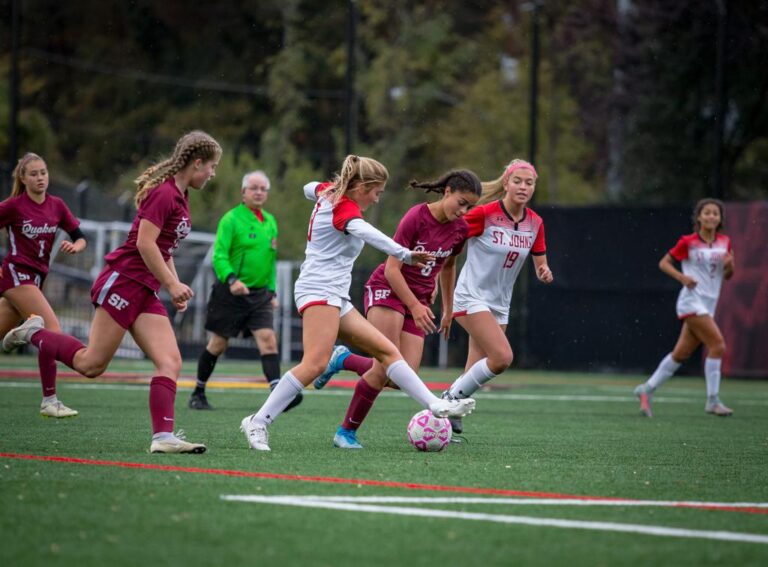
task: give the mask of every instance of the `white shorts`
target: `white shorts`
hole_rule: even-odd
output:
[[[509,315],[509,310],[502,312],[491,308],[487,305],[480,302],[471,302],[466,304],[456,303],[454,304],[453,313],[454,318],[481,312],[490,312],[496,321],[501,325],[505,325],[508,323]]]
[[[678,319],[683,319],[693,316],[703,316],[707,315],[714,317],[718,297],[713,297],[703,296],[692,292],[685,287],[681,292],[678,298],[676,307]]]
[[[354,309],[353,305],[348,299],[337,296],[324,294],[303,294],[299,295],[295,295],[295,303],[300,316],[306,308],[315,305],[330,305],[340,308],[340,317],[342,317]]]

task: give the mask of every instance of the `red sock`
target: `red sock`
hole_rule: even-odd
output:
[[[354,393],[343,422],[342,427],[345,429],[357,430],[365,419],[380,392],[369,385],[364,379],[359,379],[356,385]]]
[[[57,367],[56,360],[48,354],[42,351],[39,351],[38,356],[38,362],[42,386],[43,394],[44,397],[56,395],[56,387]]]
[[[343,360],[343,369],[355,372],[362,377],[366,372],[372,368],[374,362],[374,358],[365,357],[354,354],[350,354]]]
[[[149,397],[149,406],[152,423],[153,434],[163,432],[173,432],[174,426],[174,405],[176,394],[176,382],[168,377],[162,376],[156,376],[151,379]]]
[[[29,341],[40,351],[40,355],[44,354],[49,358],[62,362],[66,365],[75,370],[73,363],[74,356],[81,349],[86,348],[84,344],[72,336],[47,330],[43,329],[34,334]]]

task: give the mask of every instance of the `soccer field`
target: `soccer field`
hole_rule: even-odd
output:
[[[214,412],[195,412],[186,408],[195,362],[186,362],[177,399],[177,423],[193,441],[206,442],[209,451],[202,455],[148,455],[150,432],[146,385],[130,376],[147,368],[146,363],[116,363],[110,370],[119,374],[96,382],[62,377],[58,396],[81,414],[70,420],[43,419],[36,413],[40,392],[32,357],[0,357],[0,562],[3,566],[70,565],[329,565],[768,565],[768,383],[725,379],[721,397],[736,413],[731,419],[704,414],[704,379],[675,378],[656,399],[654,419],[640,418],[632,389],[641,377],[509,371],[477,398],[477,410],[465,420],[465,443],[451,444],[442,453],[418,453],[406,442],[405,427],[418,405],[398,392],[384,393],[358,436],[365,450],[345,451],[331,447],[331,438],[344,413],[352,391],[342,387],[307,392],[303,405],[279,418],[271,428],[271,454],[250,451],[238,426],[242,417],[258,408],[269,390],[243,378],[251,370],[260,376],[260,364],[221,362],[208,391]],[[425,379],[442,383],[455,377],[455,371],[424,370]]]

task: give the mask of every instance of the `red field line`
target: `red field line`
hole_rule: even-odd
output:
[[[125,468],[198,474],[209,474],[236,477],[268,479],[307,482],[372,486],[393,488],[501,496],[561,499],[601,500],[628,500],[623,498],[590,496],[517,490],[414,483],[333,477],[296,475],[222,469],[215,469],[131,462],[113,461],[26,454],[0,453],[0,458],[52,462],[83,465],[115,467]],[[679,507],[760,514],[768,514],[768,508],[737,508],[729,506],[685,504],[680,503]]]

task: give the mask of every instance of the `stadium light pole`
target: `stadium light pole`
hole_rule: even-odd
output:
[[[9,78],[9,99],[10,104],[9,113],[9,152],[7,165],[9,174],[12,169],[16,161],[18,152],[18,116],[20,103],[19,90],[19,44],[21,20],[20,16],[21,12],[21,0],[11,0],[11,66]],[[6,194],[5,187],[11,175],[4,175],[5,182],[3,184],[3,197]]]
[[[531,28],[532,26],[531,47],[530,92],[529,109],[529,162],[535,164],[536,159],[537,147],[538,109],[538,83],[540,56],[540,13],[542,4],[541,0],[533,0],[530,4],[530,9],[532,13]]]
[[[352,154],[355,142],[357,126],[357,100],[355,87],[356,63],[356,41],[357,13],[356,0],[348,0],[347,41],[347,64],[345,82],[345,109],[346,113],[345,128],[345,145],[346,155]]]
[[[727,111],[726,88],[726,71],[725,67],[728,19],[729,13],[727,0],[716,0],[717,8],[717,23],[715,75],[715,98],[713,166],[713,194],[715,198],[721,199],[725,198],[725,185],[723,177],[723,150],[725,126],[725,120]]]

